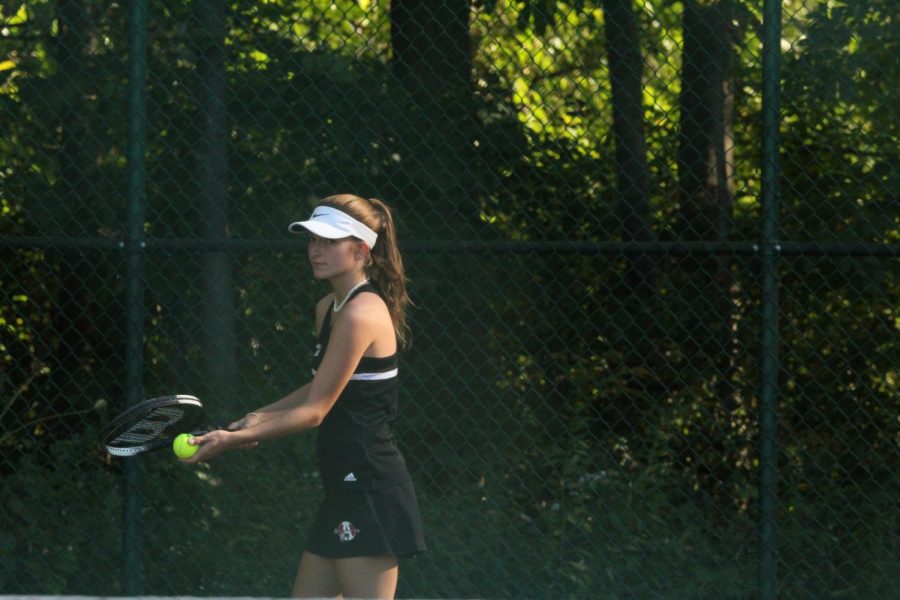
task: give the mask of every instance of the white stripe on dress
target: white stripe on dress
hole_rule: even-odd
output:
[[[373,373],[356,373],[351,376],[350,380],[365,381],[372,381],[389,379],[397,376],[400,369],[396,368],[389,371]],[[313,375],[316,375],[316,369],[311,369]]]

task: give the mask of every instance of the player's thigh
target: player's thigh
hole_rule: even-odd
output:
[[[292,597],[299,598],[333,598],[341,595],[334,560],[319,556],[309,552],[303,552],[292,592]]]
[[[396,591],[398,576],[398,565],[397,558],[393,556],[371,556],[354,558],[338,559],[334,560],[339,588],[345,598],[362,598],[393,599]]]

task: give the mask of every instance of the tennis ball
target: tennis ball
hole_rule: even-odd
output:
[[[187,433],[183,433],[178,435],[173,442],[173,450],[176,456],[181,459],[191,458],[196,453],[200,446],[195,446],[188,443],[189,440],[193,438],[193,436]]]

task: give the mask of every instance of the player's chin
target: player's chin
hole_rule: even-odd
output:
[[[325,280],[329,279],[332,275],[331,270],[327,266],[322,264],[312,263],[311,265],[313,277],[318,280]]]

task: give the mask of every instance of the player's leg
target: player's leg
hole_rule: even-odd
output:
[[[335,565],[335,561],[309,552],[304,551],[302,555],[292,592],[292,597],[299,598],[333,598],[341,596]]]
[[[395,594],[398,580],[398,562],[395,556],[374,556],[340,559],[336,559],[334,563],[339,589],[345,598],[360,598],[386,600],[392,600]]]

